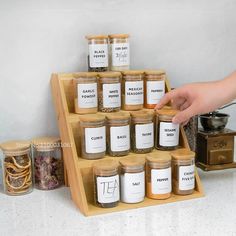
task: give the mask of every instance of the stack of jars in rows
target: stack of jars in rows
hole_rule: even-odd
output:
[[[195,167],[194,163],[195,153],[186,149],[179,149],[168,153],[170,152],[163,152],[148,154],[146,155],[146,159],[141,157],[123,158],[119,162],[112,160],[104,160],[96,162],[93,166],[94,184],[94,196],[95,204],[100,207],[107,208],[118,206],[119,201],[126,203],[138,203],[143,201],[145,197],[153,199],[162,200],[170,198],[172,192],[177,195],[188,195],[194,193],[195,183]]]
[[[1,148],[4,154],[3,159],[3,180],[4,192],[9,195],[20,195],[24,194],[29,193],[33,190],[34,184],[37,189],[44,190],[50,190],[55,189],[63,185],[64,181],[63,160],[62,160],[60,140],[58,138],[50,137],[44,137],[35,139],[31,142],[21,141],[11,141],[1,144]]]

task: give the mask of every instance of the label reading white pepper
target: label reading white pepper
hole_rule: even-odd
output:
[[[130,56],[129,47],[129,43],[113,43],[115,44],[111,44],[112,52],[112,66],[122,66],[129,65],[130,63],[130,59],[129,54]]]
[[[106,44],[90,44],[89,47],[89,60],[90,66],[91,68],[102,67],[108,67],[108,45]]]
[[[163,80],[161,81],[147,81],[147,92],[146,90],[147,96],[147,104],[157,104],[161,99],[164,96],[165,92],[165,81]]]
[[[117,83],[113,84],[104,84],[103,87],[103,107],[106,108],[113,108],[120,107],[121,105],[121,85],[120,83]]]
[[[126,82],[125,83],[125,104],[128,105],[136,105],[143,104],[143,81],[131,81],[133,82],[128,81]]]
[[[78,107],[81,108],[92,108],[97,107],[97,83],[92,83],[88,84],[77,84],[78,102]]]
[[[191,165],[189,166],[180,166],[179,169],[179,189],[182,190],[189,190],[194,189],[195,185],[195,165]]]
[[[85,147],[86,153],[100,153],[105,151],[106,149],[106,139],[105,130],[105,126],[101,127],[95,128],[85,128]]]
[[[142,149],[149,148],[153,147],[154,143],[154,134],[153,136],[154,131],[154,127],[153,123],[151,123],[147,124],[135,125],[135,129],[136,143],[136,148],[138,149]]]
[[[179,124],[175,124],[170,122],[160,122],[159,138],[159,142],[160,146],[168,147],[177,146],[179,145]]]

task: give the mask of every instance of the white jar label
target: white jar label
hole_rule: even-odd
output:
[[[154,127],[153,123],[149,123],[151,124],[145,124],[135,125],[136,144],[136,148],[139,149],[141,149],[150,148],[154,146]]]
[[[179,169],[179,189],[182,190],[189,190],[194,189],[195,185],[195,165],[191,165],[189,166],[180,166]]]
[[[106,108],[113,108],[120,107],[121,105],[121,84],[119,83],[115,83],[113,84],[103,84],[103,107]]]
[[[93,108],[97,107],[97,83],[91,83],[89,84],[77,84],[77,88],[78,102],[78,107],[81,108]]]
[[[143,172],[137,173],[126,173],[122,175],[121,176],[121,200],[124,202],[131,202],[129,203],[140,201],[144,198],[145,194],[145,175],[144,170]]]
[[[130,60],[129,43],[113,43],[115,44],[111,44],[112,58],[112,66],[125,66],[130,64]]]
[[[133,82],[128,81],[126,82],[125,83],[125,104],[128,105],[136,105],[143,104],[143,81],[131,81]]]
[[[91,68],[100,67],[108,67],[108,45],[106,44],[89,44],[89,60],[90,66]]]
[[[147,89],[146,93],[147,99],[147,104],[157,104],[161,99],[164,96],[165,92],[165,81],[147,81]]]
[[[97,184],[97,194],[98,202],[101,203],[110,203],[119,201],[120,197],[119,184],[119,175],[114,175],[116,176],[106,177],[98,177],[96,178]]]
[[[165,194],[170,193],[172,188],[171,179],[171,167],[164,169],[152,169],[151,172],[151,185],[152,193],[155,194]]]
[[[110,130],[110,139],[111,151],[117,152],[120,151],[125,151],[130,149],[130,128],[128,124],[127,126],[115,127],[111,127]]]
[[[105,126],[101,127],[95,128],[85,128],[85,147],[86,153],[100,153],[105,151],[106,149],[106,141]]]
[[[175,124],[170,122],[160,122],[159,138],[159,142],[160,146],[168,147],[177,146],[179,145],[179,124]]]

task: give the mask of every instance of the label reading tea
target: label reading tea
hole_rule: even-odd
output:
[[[161,99],[164,96],[165,92],[165,81],[147,81],[147,104],[157,104]]]
[[[85,128],[85,147],[86,153],[100,153],[105,151],[106,149],[106,139],[105,130],[105,126],[97,128]]]
[[[153,123],[149,123],[151,124],[147,124],[135,125],[136,144],[136,148],[139,149],[144,149],[153,147],[154,143],[154,134],[153,136],[154,131],[154,127]]]
[[[152,193],[155,194],[166,194],[171,192],[171,168],[169,167],[170,168],[162,169],[152,169],[151,172],[151,181]]]
[[[92,83],[88,84],[77,84],[78,102],[78,107],[81,108],[92,108],[97,107],[97,83]]]
[[[180,166],[179,169],[179,189],[182,190],[189,190],[194,189],[195,185],[195,165],[191,165],[189,166]]]
[[[112,66],[125,66],[130,64],[130,59],[129,44],[127,43],[113,43],[115,44],[111,44],[112,52]]]
[[[125,151],[130,149],[130,129],[128,124],[127,126],[115,127],[111,127],[110,130],[110,139],[111,151],[117,152],[121,151]]]
[[[120,197],[119,188],[119,175],[114,175],[116,176],[104,177],[98,177],[96,178],[97,184],[97,194],[98,202],[101,203],[111,203],[119,201]]]
[[[117,83],[113,84],[104,84],[103,87],[103,107],[106,108],[113,108],[120,107],[121,105],[121,85],[120,83]]]
[[[125,104],[128,105],[136,105],[143,104],[143,81],[134,81],[132,82],[128,81],[126,82],[125,83]]]
[[[89,47],[89,60],[90,66],[91,68],[102,67],[108,67],[108,45],[106,44],[90,44]]]
[[[170,122],[160,122],[159,138],[159,142],[160,146],[168,147],[177,146],[179,145],[179,124],[175,124]]]

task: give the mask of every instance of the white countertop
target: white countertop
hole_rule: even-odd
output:
[[[30,194],[18,197],[13,197],[2,194],[0,196],[0,236],[33,236],[37,235],[44,236],[84,236],[88,235],[99,236],[108,235],[117,236],[146,235],[150,236],[159,235],[210,235],[236,235],[236,169],[223,170],[225,171],[207,172],[199,171],[200,177],[203,183],[206,196],[203,198],[145,208],[126,211],[98,216],[88,217],[84,217],[75,207],[70,197],[69,189],[65,187],[52,191],[43,191],[35,190]]]

